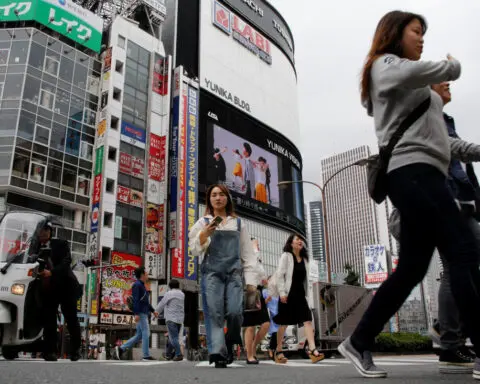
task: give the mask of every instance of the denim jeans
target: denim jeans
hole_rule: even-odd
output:
[[[169,341],[175,353],[175,356],[181,356],[181,349],[179,341],[179,332],[181,328],[182,325],[171,321],[167,321],[166,324],[167,325]]]
[[[150,333],[148,321],[148,314],[139,314],[140,319],[136,327],[136,334],[124,344],[119,348],[123,351],[133,348],[138,342],[142,341],[142,349],[144,358],[150,356],[149,347],[149,339]]]
[[[449,269],[452,292],[467,332],[473,342],[476,354],[480,356],[480,280],[480,271],[478,266],[479,246],[465,217],[460,211],[446,185],[446,177],[433,166],[418,163],[402,167],[389,173],[388,180],[388,194],[392,202],[398,208],[401,218],[399,268],[381,285],[351,338],[353,346],[360,350],[370,350],[376,337],[382,330],[384,325],[399,309],[416,285],[422,281],[427,272],[435,247],[439,249]]]

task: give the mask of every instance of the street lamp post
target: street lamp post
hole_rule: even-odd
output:
[[[321,191],[322,207],[323,220],[325,244],[325,248],[327,269],[327,274],[328,282],[331,283],[331,265],[328,233],[327,222],[326,192],[326,187],[331,180],[340,173],[349,168],[355,166],[363,166],[368,165],[369,159],[362,159],[341,168],[334,173],[323,183],[323,187],[316,183],[309,181],[304,180],[294,181],[282,181],[278,183],[278,186],[284,186],[292,184],[310,184],[315,186]]]

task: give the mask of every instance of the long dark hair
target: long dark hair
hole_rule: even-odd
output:
[[[214,188],[219,188],[227,197],[227,201],[226,210],[227,216],[235,217],[236,216],[233,203],[232,198],[227,187],[225,185],[221,184],[213,184],[208,188],[206,196],[206,214],[214,215],[214,210],[210,200],[212,192]]]
[[[305,246],[305,242],[302,236],[296,233],[292,233],[288,238],[286,243],[283,249],[283,252],[287,252],[292,254],[293,256],[293,249],[292,244],[295,237],[301,238],[304,242],[304,246],[300,252],[300,256],[307,261],[309,260],[308,253]]]
[[[361,100],[363,102],[369,99],[369,95],[371,79],[370,75],[372,66],[376,59],[380,56],[388,53],[403,57],[403,48],[401,44],[405,27],[413,20],[417,19],[421,23],[424,35],[427,29],[427,24],[425,18],[420,15],[408,12],[398,11],[392,11],[383,16],[378,24],[373,38],[371,47],[366,59],[362,72],[361,83]]]

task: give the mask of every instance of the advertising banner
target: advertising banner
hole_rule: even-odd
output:
[[[102,281],[101,302],[100,307],[101,311],[114,312],[129,312],[127,304],[127,299],[131,294],[132,285],[135,281],[134,270],[142,265],[142,259],[139,257],[114,251],[112,253],[112,264],[123,264],[120,266],[109,266],[103,269],[102,276]]]
[[[119,168],[120,172],[130,175],[132,172],[132,156],[123,152],[120,152]]]
[[[195,223],[197,219],[198,195],[197,191],[198,179],[198,111],[199,93],[197,89],[190,86],[188,88],[188,101],[186,145],[186,204],[185,217],[184,246],[186,259],[185,262],[185,279],[196,281],[197,277],[198,262],[196,257],[192,255],[188,245],[188,233]]]
[[[143,192],[138,191],[131,189],[130,192],[130,202],[129,200],[130,205],[141,208],[143,207]]]
[[[153,92],[159,95],[164,96],[168,94],[168,62],[166,58],[164,58],[157,54],[155,54],[155,61],[153,73],[153,82],[152,86]]]
[[[165,197],[163,191],[162,193],[161,183],[158,181],[150,179],[148,179],[147,201],[156,204],[161,204],[164,200]]]
[[[131,124],[124,121],[122,121],[121,126],[121,140],[127,143],[143,149],[145,149],[146,135],[146,131]]]
[[[125,325],[127,326],[133,323],[134,323],[134,316],[132,315],[128,315],[114,314],[113,317],[113,324],[116,325]]]
[[[109,72],[111,70],[112,64],[112,47],[110,47],[106,50],[104,62],[103,73]]]
[[[0,0],[0,21],[36,21],[66,37],[98,53],[100,51],[103,29],[103,19],[86,9],[77,4],[72,0],[31,0],[22,1]]]
[[[142,158],[140,158],[132,156],[132,168],[131,175],[135,177],[142,178],[143,178],[145,165],[145,160]]]
[[[117,190],[117,201],[127,204],[131,203],[130,202],[130,190],[129,188],[118,185]]]
[[[180,84],[179,111],[179,115],[178,138],[177,142],[178,146],[177,153],[178,153],[177,160],[177,180],[178,184],[177,189],[177,194],[176,229],[177,237],[176,242],[176,246],[172,253],[172,277],[179,278],[184,278],[185,272],[185,226],[184,215],[186,204],[186,152],[187,108],[187,95],[188,91],[187,86],[182,80]]]
[[[145,268],[147,272],[149,278],[153,279],[157,279],[158,277],[158,259],[159,259],[161,255],[149,252],[145,252]]]
[[[174,69],[174,81],[172,121],[172,128],[170,146],[170,155],[169,159],[170,173],[170,202],[169,225],[169,242],[171,250],[177,246],[177,208],[178,186],[178,157],[179,153],[178,144],[178,138],[181,110],[181,99],[180,94],[182,71],[182,67]]]
[[[388,273],[387,256],[386,247],[382,245],[369,245],[364,247],[365,269],[366,269],[365,276],[365,287],[370,288],[376,288],[380,286],[388,277]]]
[[[101,313],[100,318],[100,323],[103,324],[113,324],[113,314],[111,313]]]
[[[156,158],[160,158],[161,157],[162,149],[162,137],[154,134],[150,134],[150,138],[149,155]],[[162,150],[165,151],[165,149]]]
[[[103,167],[104,150],[104,146],[100,147],[99,146],[96,150],[95,170],[95,175],[99,175],[102,173]]]

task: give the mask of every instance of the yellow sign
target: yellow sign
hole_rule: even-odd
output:
[[[98,135],[98,137],[100,137],[104,135],[106,131],[106,119],[100,121],[98,125],[97,131]]]
[[[98,315],[98,301],[95,299],[91,301],[91,315],[95,316]]]

